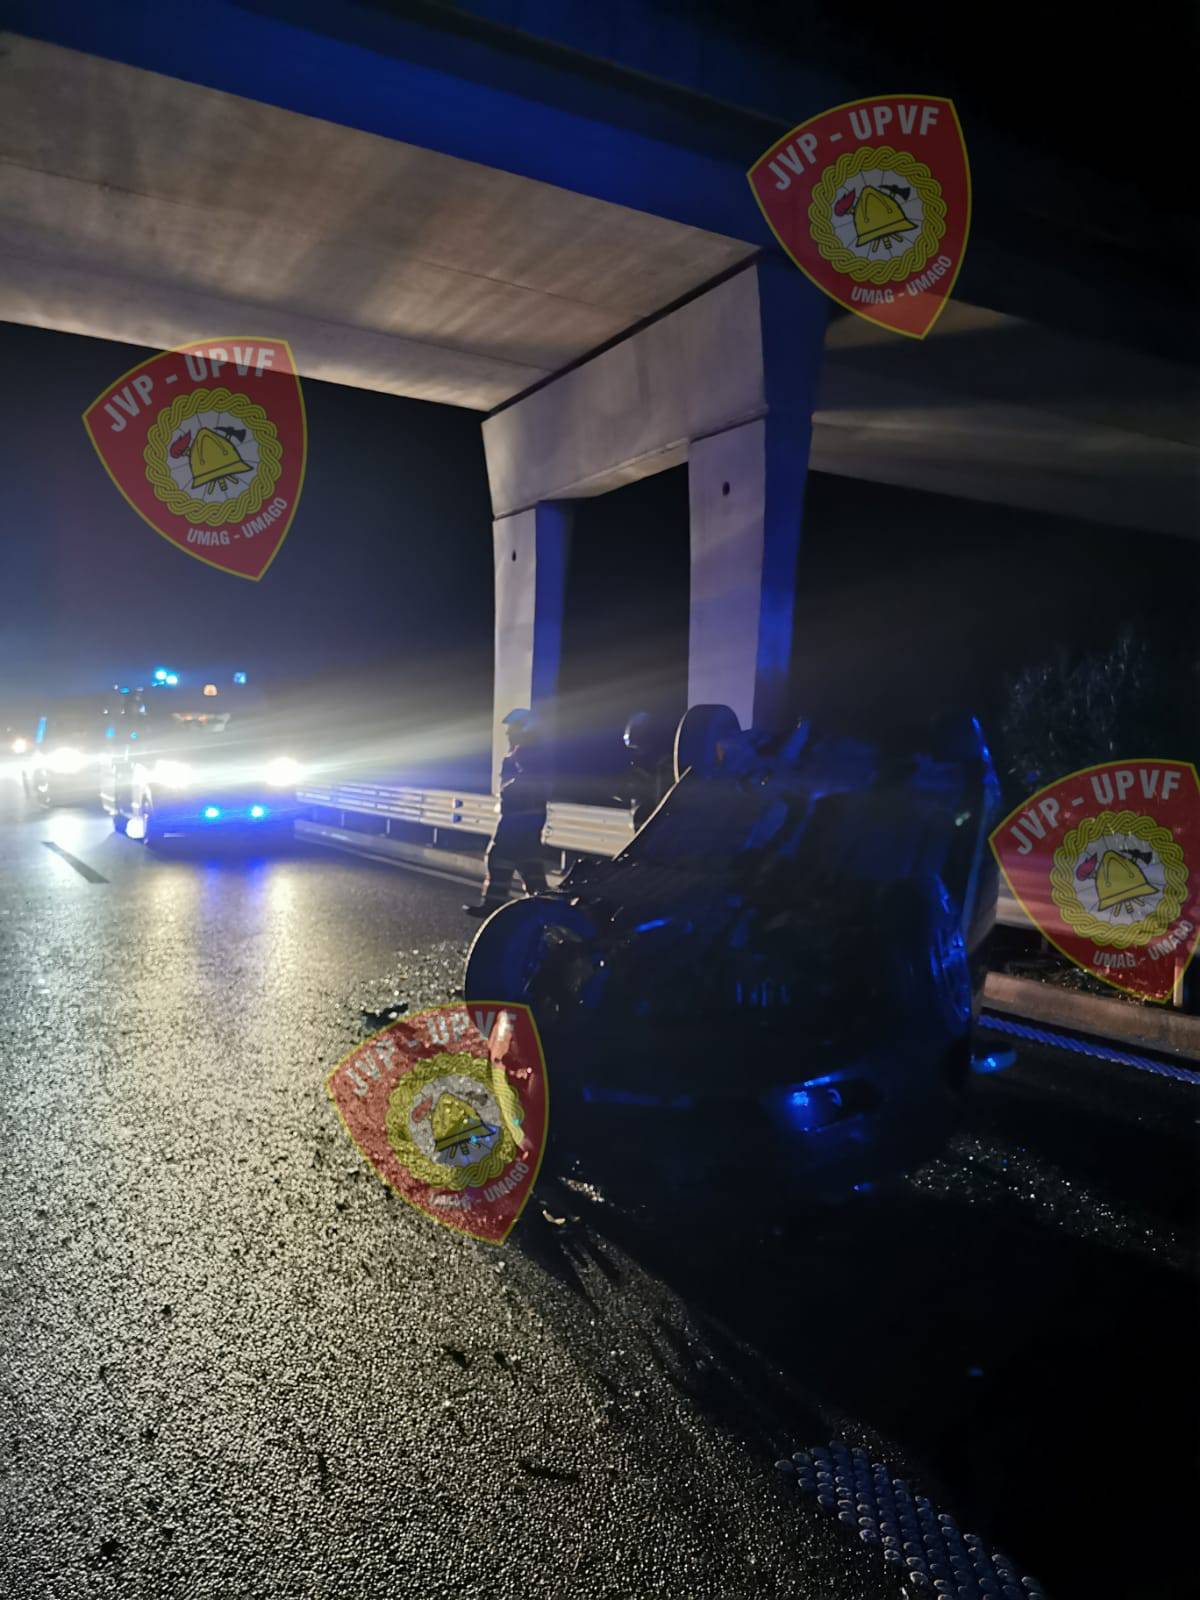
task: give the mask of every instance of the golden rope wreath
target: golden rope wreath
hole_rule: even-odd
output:
[[[899,280],[921,270],[937,250],[946,231],[946,208],[940,184],[934,179],[928,166],[889,146],[863,147],[845,154],[825,171],[812,192],[809,211],[812,235],[823,258],[856,281],[882,284]],[[921,228],[901,256],[885,261],[869,261],[857,256],[839,240],[829,220],[836,195],[849,178],[878,165],[908,179],[921,197],[924,215]]]
[[[238,522],[255,515],[273,491],[281,473],[282,451],[276,429],[261,406],[224,388],[200,389],[179,396],[149,428],[144,453],[148,477],[158,498],[174,513],[185,517],[190,523],[214,526],[227,522]],[[178,487],[164,463],[168,443],[183,421],[204,410],[219,410],[234,416],[252,430],[260,453],[259,467],[244,491],[234,500],[213,505]]]
[[[479,1188],[502,1175],[519,1152],[511,1130],[521,1122],[521,1102],[502,1072],[493,1073],[491,1062],[463,1053],[441,1054],[419,1064],[403,1077],[389,1096],[385,1126],[389,1144],[400,1163],[419,1181],[437,1187],[459,1190],[469,1187]],[[411,1109],[420,1092],[435,1080],[451,1073],[474,1079],[494,1095],[501,1113],[500,1139],[482,1159],[467,1167],[443,1166],[427,1156],[409,1136],[408,1125]]]
[[[1186,894],[1188,874],[1182,850],[1170,830],[1155,823],[1154,819],[1127,810],[1117,814],[1107,811],[1085,819],[1067,834],[1055,852],[1050,878],[1052,898],[1071,927],[1097,944],[1123,950],[1132,945],[1144,945],[1165,932],[1181,910]],[[1085,909],[1074,886],[1073,870],[1084,850],[1102,836],[1116,833],[1129,834],[1150,844],[1164,868],[1165,882],[1162,897],[1153,913],[1137,922],[1116,928]]]

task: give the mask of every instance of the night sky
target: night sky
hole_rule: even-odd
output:
[[[257,584],[217,571],[175,549],[138,518],[109,482],[80,421],[83,410],[112,380],[155,351],[9,324],[0,324],[0,364],[9,378],[0,405],[6,534],[2,556],[3,629],[0,635],[0,701],[15,693],[83,692],[115,680],[141,682],[160,659],[185,670],[240,666],[260,677],[384,671],[406,663],[420,671],[439,658],[490,697],[492,606],[491,516],[478,414],[305,380],[310,441],[307,474],[297,517],[271,569]]]

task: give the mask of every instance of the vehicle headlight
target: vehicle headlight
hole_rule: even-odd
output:
[[[188,764],[177,760],[163,759],[155,762],[150,773],[151,781],[172,788],[185,788],[192,780],[192,767]]]
[[[47,765],[52,771],[62,774],[73,774],[79,772],[88,762],[88,757],[82,752],[72,747],[60,747],[52,752],[47,758]]]
[[[13,753],[19,755],[26,753],[29,747],[28,740],[23,737],[17,737],[12,742],[11,748]]]
[[[293,758],[284,756],[276,758],[268,762],[264,771],[264,779],[271,787],[293,787],[298,783],[303,775],[303,769],[300,763]]]

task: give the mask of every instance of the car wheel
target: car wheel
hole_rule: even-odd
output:
[[[160,847],[162,842],[162,835],[155,819],[153,806],[149,798],[143,798],[141,810],[143,828],[141,839],[145,846],[152,849]]]
[[[114,831],[121,835],[125,835],[127,831],[128,819],[123,813],[118,812],[112,814],[111,818]]]
[[[574,970],[569,958],[573,952],[585,956],[594,948],[595,928],[585,913],[556,896],[531,896],[504,904],[486,920],[477,933],[468,954],[463,989],[468,1002],[505,1000],[532,1005],[541,1027],[563,1010],[568,1009],[574,1014],[584,997],[580,993],[580,973]],[[587,974],[591,974],[592,962],[584,960]]]
[[[596,929],[590,917],[558,896],[531,896],[504,904],[481,926],[469,950],[464,978],[464,996],[469,1004],[500,1000],[529,1005],[542,1040],[555,1108],[547,1149],[551,1163],[569,1159],[579,1140],[585,1138],[589,1120],[576,1040],[593,1032],[600,989],[607,975],[597,966]]]
[[[735,739],[741,730],[737,715],[726,705],[695,705],[686,711],[677,728],[674,750],[674,775],[677,780],[689,769],[704,777],[712,776],[719,767],[718,749],[722,741]]]

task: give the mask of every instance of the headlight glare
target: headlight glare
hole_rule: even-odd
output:
[[[279,788],[296,786],[303,775],[303,769],[300,763],[291,757],[284,756],[273,759],[267,763],[264,774],[265,780],[270,786]]]
[[[47,765],[52,771],[62,774],[73,774],[78,772],[87,764],[88,758],[84,753],[72,747],[60,747],[52,752],[47,758]]]
[[[150,774],[152,782],[172,788],[185,788],[192,780],[192,769],[187,763],[175,760],[162,759],[155,762]]]

